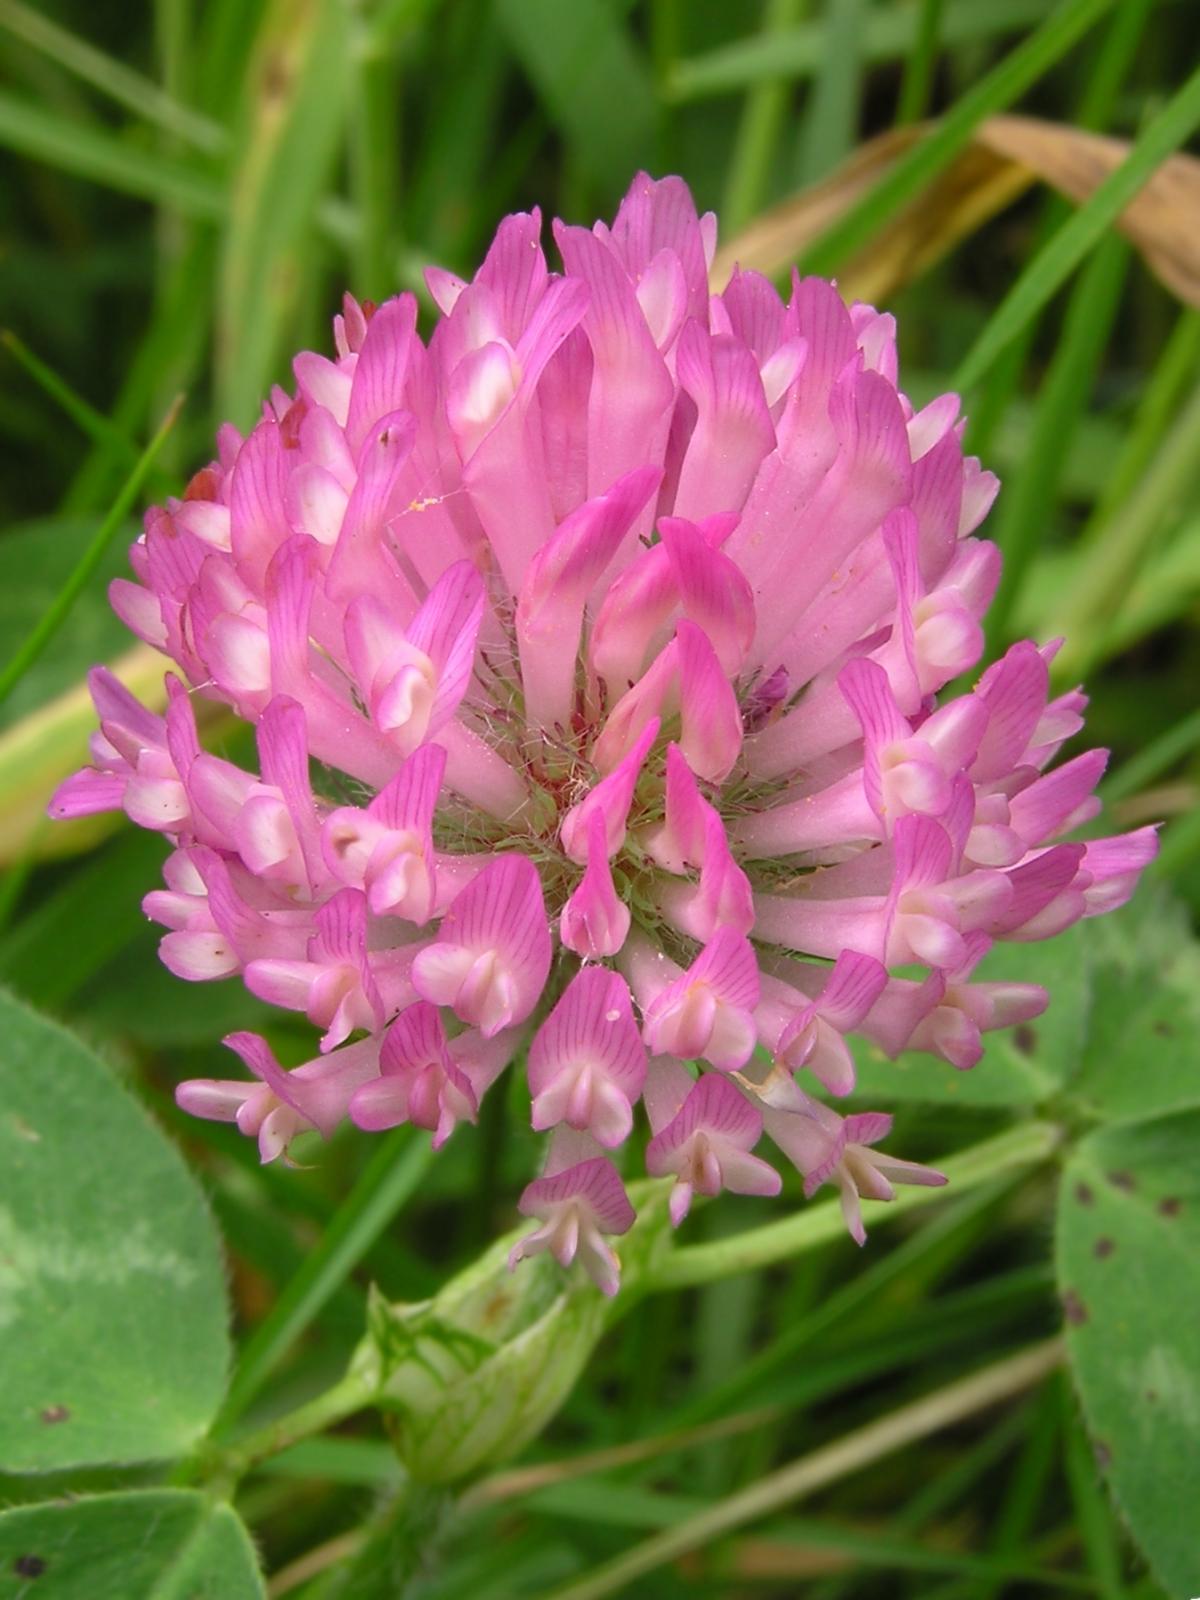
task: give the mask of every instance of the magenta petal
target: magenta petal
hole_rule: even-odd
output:
[[[857,1028],[881,994],[887,982],[887,969],[871,957],[847,950],[841,953],[820,994],[816,1005],[821,1016],[841,1032],[845,1033]]]
[[[566,1202],[574,1202],[589,1212],[600,1229],[609,1234],[621,1234],[627,1231],[636,1217],[614,1165],[605,1158],[597,1157],[548,1177],[535,1180],[528,1185],[521,1199],[519,1208],[524,1215],[539,1215]]]
[[[542,1129],[563,1122],[578,1130],[590,1132],[601,1145],[610,1147],[622,1142],[631,1127],[630,1105],[639,1097],[646,1072],[646,1054],[633,1018],[628,989],[621,978],[600,968],[585,968],[573,981],[536,1036],[530,1050],[528,1068],[535,1127]]]
[[[623,946],[631,924],[631,912],[617,897],[609,864],[604,815],[596,809],[591,815],[588,831],[588,864],[584,877],[564,906],[560,920],[560,936],[565,946],[587,960],[615,955]]]
[[[717,511],[740,511],[763,459],[775,445],[775,435],[757,362],[741,342],[731,337],[713,337],[695,320],[686,323],[678,341],[676,365],[679,382],[696,407],[697,419],[681,470],[675,505],[675,515],[691,519]]]
[[[676,632],[679,654],[679,693],[682,727],[680,750],[697,776],[720,783],[724,781],[736,761],[742,745],[741,714],[729,680],[723,672],[712,644],[702,629],[687,621],[679,621]]]
[[[442,920],[436,941],[418,952],[411,974],[417,992],[436,1005],[451,1005],[463,1020],[480,1026],[487,1037],[524,1020],[536,1004],[550,969],[551,943],[538,876],[533,864],[520,855],[498,856],[455,898]]]
[[[537,552],[526,576],[518,602],[517,625],[527,716],[534,725],[549,728],[568,723],[573,695],[577,653],[585,601],[661,479],[661,469],[645,465],[621,477],[607,493],[585,502],[558,527],[550,541]]]

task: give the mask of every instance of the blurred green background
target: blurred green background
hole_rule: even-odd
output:
[[[1200,125],[1200,9],[1178,0],[509,0],[0,0],[0,449],[0,669],[59,594],[177,393],[188,398],[151,471],[148,493],[170,492],[208,458],[219,421],[246,423],[299,347],[323,349],[343,290],[374,299],[412,287],[429,261],[469,274],[504,212],[534,206],[579,222],[612,215],[636,168],[681,172],[747,261],[776,271],[793,259],[870,289],[898,317],[902,385],[917,402],[964,383],[971,446],[1005,483],[987,530],[1009,560],[989,645],[1069,630],[1060,681],[1089,680],[1089,742],[1110,745],[1109,821],[1166,823],[1158,879],[1200,912],[1200,178],[1186,153],[1144,190],[1136,240],[1114,227],[1124,201]],[[788,1458],[1057,1325],[1045,1250],[1046,1178],[967,1200],[926,1231],[892,1230],[861,1258],[845,1242],[810,1255],[789,1273],[749,1275],[642,1307],[611,1339],[543,1449],[562,1457],[736,1413],[737,1431],[596,1479],[565,1480],[490,1510],[428,1593],[477,1599],[539,1594]],[[161,969],[138,902],[158,876],[160,845],[130,828],[51,834],[36,820],[55,779],[81,760],[89,713],[67,695],[89,665],[129,649],[103,597],[135,525],[122,517],[64,625],[0,710],[0,977],[101,1045],[177,1136],[205,1178],[229,1246],[239,1328],[252,1331],[311,1253],[376,1148],[345,1132],[302,1173],[260,1169],[244,1140],[174,1112],[173,1083],[225,1070],[218,1035],[265,1019],[237,986],[182,986]],[[790,1518],[723,1541],[623,1593],[836,1596],[1156,1595],[1097,1482],[1071,1399],[1056,1375],[1023,1403],[879,1464]],[[496,1096],[480,1127],[458,1134],[395,1226],[387,1215],[332,1287],[258,1402],[277,1410],[329,1381],[361,1329],[363,1283],[416,1300],[507,1226],[539,1148]],[[250,1481],[240,1502],[275,1571],[358,1527],[394,1482],[385,1445],[368,1429]],[[1006,1125],[1002,1101],[968,1110],[948,1102],[902,1112],[908,1153],[935,1156]],[[716,1237],[755,1210],[703,1212],[694,1233]],[[318,1596],[326,1579],[296,1570],[272,1592]],[[270,1036],[295,1061],[303,1036],[275,1018]],[[1074,129],[1115,136],[1122,148],[1090,145]],[[235,734],[216,727],[219,748],[245,754]]]

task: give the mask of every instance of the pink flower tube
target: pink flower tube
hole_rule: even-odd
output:
[[[191,982],[240,974],[258,996],[311,1020],[314,1059],[288,1072],[252,1034],[228,1040],[252,1077],[181,1085],[179,1102],[198,1115],[236,1120],[272,1160],[300,1130],[417,1124],[445,1140],[517,1056],[528,1062],[533,1127],[549,1132],[545,1170],[520,1203],[541,1225],[512,1258],[547,1248],[564,1264],[578,1256],[607,1293],[619,1282],[613,1239],[633,1222],[619,1156],[645,1105],[650,1173],[676,1176],[675,1221],[698,1193],[778,1191],[778,1172],[754,1149],[766,1137],[813,1189],[832,1182],[860,1239],[859,1199],[940,1175],[874,1149],[890,1119],[830,1107],[855,1087],[850,1031],[890,1051],[923,1048],[965,1069],[980,1057],[980,1032],[1036,1016],[1048,998],[1035,984],[972,983],[970,974],[995,939],[1038,940],[1124,902],[1156,847],[1153,830],[1075,845],[1062,837],[1095,815],[1102,751],[1050,765],[1081,724],[1082,694],[1048,697],[1049,647],[1018,643],[958,700],[938,696],[983,653],[981,622],[999,577],[999,552],[976,534],[998,485],[963,449],[957,397],[915,410],[898,385],[893,318],[797,275],[786,300],[754,272],[709,293],[716,219],[698,216],[684,182],[638,176],[611,227],[553,227],[563,271],[548,268],[538,213],[506,218],[473,282],[430,271],[440,321],[424,343],[411,294],[376,307],[346,298],[331,358],[304,352],[245,439],[229,425],[183,497],[151,510],[111,602],[132,631],[175,663],[165,718],[150,713],[98,668],[93,766],[64,783],[50,806],[58,818],[118,807],[174,846],[146,912],[167,927],[162,959]],[[261,770],[252,775],[199,748],[191,696],[220,700],[256,726]]]

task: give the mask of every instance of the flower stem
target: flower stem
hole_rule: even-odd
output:
[[[665,1255],[644,1287],[649,1292],[695,1286],[775,1263],[841,1236],[844,1228],[839,1205],[831,1201],[779,1221],[712,1244],[684,1248]],[[177,1470],[174,1483],[202,1481],[216,1493],[227,1493],[239,1479],[261,1461],[369,1406],[377,1396],[374,1384],[367,1375],[354,1368],[332,1388],[297,1409],[225,1445],[210,1443]],[[1052,1124],[1031,1121],[950,1157],[942,1165],[955,1194],[980,1186],[1006,1172],[1040,1163],[1054,1152],[1062,1132]],[[877,1223],[932,1201],[946,1191],[929,1188],[903,1189],[890,1205],[876,1214]],[[614,1308],[617,1315],[634,1304],[632,1296],[624,1305],[619,1300]]]
[[[330,1388],[310,1401],[259,1428],[244,1434],[229,1446],[205,1445],[172,1476],[172,1483],[183,1484],[200,1481],[215,1494],[224,1495],[230,1492],[240,1478],[260,1462],[285,1450],[304,1439],[324,1431],[371,1404],[376,1394],[375,1386],[365,1375],[353,1369]]]
[[[649,1292],[702,1285],[739,1273],[762,1268],[833,1240],[845,1232],[839,1204],[832,1200],[775,1222],[712,1243],[679,1249],[665,1256],[647,1286]],[[1062,1136],[1057,1126],[1042,1122],[1031,1121],[948,1158],[942,1165],[951,1192],[959,1194],[1013,1168],[1038,1164],[1052,1154]],[[900,1190],[894,1200],[874,1214],[876,1224],[932,1202],[948,1191],[938,1188],[913,1187]]]

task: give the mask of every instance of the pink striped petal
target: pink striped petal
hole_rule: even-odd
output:
[[[676,516],[692,519],[716,512],[741,510],[762,461],[775,446],[775,435],[755,355],[733,337],[713,337],[698,321],[688,321],[679,338],[675,360],[679,383],[696,407],[697,417],[681,470],[674,506]]]
[[[687,972],[666,986],[646,1008],[643,1035],[649,1050],[687,1060],[703,1058],[722,1071],[738,1071],[749,1059],[757,1038],[752,1012],[759,999],[758,967],[751,947],[745,937],[725,927],[716,932]]]
[[[450,1006],[465,1021],[478,1026],[487,1038],[526,1019],[536,1004],[550,969],[551,943],[537,870],[519,854],[494,859],[455,899],[442,920],[435,941],[418,952],[411,977],[419,994],[434,1004]]]
[[[782,1184],[778,1174],[768,1163],[749,1154],[762,1134],[762,1117],[725,1077],[705,1073],[694,1085],[675,1118],[651,1139],[646,1152],[646,1169],[653,1176],[677,1175],[677,1182],[671,1196],[670,1212],[673,1225],[678,1226],[686,1215],[695,1194],[713,1198],[724,1188],[739,1194],[778,1195]]]
[[[585,502],[560,525],[550,541],[537,552],[527,573],[517,604],[517,629],[527,716],[533,725],[548,728],[567,725],[573,701],[577,655],[585,601],[615,555],[626,534],[661,481],[661,468],[643,465],[619,479],[607,493]]]
[[[628,987],[618,975],[596,966],[583,969],[572,981],[531,1044],[528,1063],[533,1126],[540,1131],[562,1122],[577,1130],[590,1132],[600,1145],[612,1148],[622,1143],[632,1127],[632,1104],[640,1094],[646,1072],[646,1054],[633,1018]]]
[[[623,946],[631,924],[631,912],[618,898],[609,865],[604,815],[596,809],[591,815],[588,830],[588,860],[585,875],[563,907],[560,920],[560,936],[564,946],[587,960],[615,955]]]
[[[514,1269],[520,1260],[545,1249],[550,1251],[565,1269],[577,1256],[597,1286],[605,1295],[614,1295],[619,1284],[619,1261],[602,1236],[626,1233],[636,1217],[616,1170],[608,1159],[598,1156],[527,1185],[519,1205],[522,1214],[539,1218],[544,1225],[516,1245],[510,1253],[509,1266]]]
[[[710,808],[700,794],[695,777],[678,745],[670,743],[667,748],[664,822],[660,827],[649,830],[643,841],[647,851],[656,862],[670,872],[680,874],[699,867],[704,860],[706,819]]]

